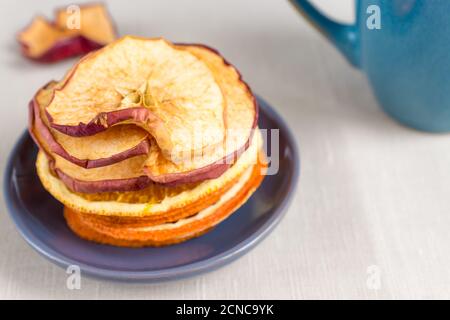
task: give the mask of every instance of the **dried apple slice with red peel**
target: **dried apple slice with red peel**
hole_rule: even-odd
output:
[[[46,154],[52,171],[72,192],[91,193],[111,192],[120,191],[130,191],[139,190],[145,188],[152,183],[149,177],[143,174],[143,165],[147,157],[146,154],[130,158],[104,167],[85,169],[65,159],[52,151],[52,144],[57,143],[53,138],[51,130],[37,120],[34,104],[31,101],[29,110],[30,114],[29,132],[42,151]],[[66,138],[85,140],[92,137],[77,138],[67,137]],[[90,146],[80,140],[80,145]],[[93,149],[95,149],[95,145],[90,144]],[[110,143],[115,143],[111,140]]]
[[[64,30],[57,28],[43,17],[39,16],[33,20],[29,26],[19,33],[18,40],[22,47],[22,53],[27,57],[34,60],[42,62],[52,62],[61,60],[74,55],[74,52],[80,52],[84,48],[90,47],[84,45],[73,30]]]
[[[97,168],[85,169],[78,166],[56,155],[53,155],[53,160],[51,163],[52,169],[56,172],[58,176],[69,189],[76,192],[87,193],[95,193],[121,191],[130,191],[143,189],[153,182],[143,174],[142,167],[147,155],[130,158],[111,165]]]
[[[33,139],[47,159],[52,173],[60,179],[68,189],[74,192],[87,193],[96,193],[122,191],[132,191],[142,189],[153,183],[148,176],[144,175],[142,167],[148,155],[143,155],[130,158],[108,166],[103,167],[86,169],[72,163],[52,152],[49,143],[49,139],[44,138],[45,134],[49,134],[49,131],[37,130],[35,123],[35,118],[33,104],[30,103],[29,108],[30,116],[29,131]]]
[[[217,84],[211,71],[202,61],[187,51],[179,50],[163,39],[147,39],[127,36],[84,58],[70,71],[60,89],[54,90],[54,97],[46,109],[52,127],[68,135],[83,136],[98,133],[117,123],[124,122],[134,123],[144,128],[154,137],[166,158],[176,162],[190,158],[192,151],[206,152],[223,142],[225,129],[223,117],[224,105],[221,89]],[[129,95],[123,92],[130,92],[138,96],[144,94],[151,97],[153,105],[145,106],[129,101]],[[146,88],[144,93],[139,91],[142,87]]]
[[[144,168],[146,173],[152,180],[160,183],[177,184],[192,182],[216,178],[225,172],[248,147],[257,124],[258,112],[257,103],[249,87],[242,79],[240,73],[215,50],[202,45],[186,45],[177,45],[177,48],[190,52],[203,61],[213,73],[216,81],[220,87],[224,96],[226,108],[224,114],[224,119],[227,128],[224,142],[218,146],[210,153],[203,153],[201,157],[179,163],[174,163],[157,152],[150,152]],[[189,175],[183,174],[189,171]]]
[[[33,60],[40,62],[56,62],[74,56],[84,54],[102,47],[116,38],[114,26],[103,5],[97,5],[90,5],[80,6],[80,29],[71,29],[67,28],[68,13],[61,9],[57,11],[57,21],[53,23],[40,16],[36,17],[26,28],[19,33],[17,38],[22,47],[22,51],[25,56]]]
[[[66,38],[71,36],[70,34],[71,32],[73,36],[73,31],[66,31],[58,29],[51,23],[41,16],[37,16],[28,27],[19,34],[19,41],[25,46],[23,50],[26,50],[27,55],[34,57],[39,57],[48,51],[49,51],[56,41],[62,38]]]
[[[84,5],[79,5],[80,11],[79,24],[79,32],[81,36],[93,42],[103,45],[113,42],[116,38],[116,30],[111,18],[103,4],[86,4]],[[55,11],[55,25],[61,29],[68,29],[68,25],[73,14],[72,12],[68,12],[67,8],[61,8]]]
[[[46,140],[50,152],[54,153],[75,164],[81,167],[88,168],[92,168],[110,165],[134,156],[142,155],[148,153],[150,146],[148,139],[148,134],[145,130],[133,125],[122,125],[113,127],[95,136],[76,138],[64,135],[59,132],[48,127],[48,122],[45,115],[45,107],[51,99],[53,89],[58,84],[55,82],[51,82],[46,86],[38,91],[31,103],[34,110],[34,125],[40,132],[42,138]]]

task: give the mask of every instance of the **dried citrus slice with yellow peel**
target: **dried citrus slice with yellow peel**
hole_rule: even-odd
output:
[[[104,198],[101,193],[95,197],[83,195],[72,191],[64,184],[58,176],[53,174],[50,166],[48,157],[42,152],[39,153],[36,165],[38,174],[43,185],[47,191],[66,206],[74,210],[86,213],[110,216],[123,216],[138,217],[167,215],[173,210],[183,210],[189,205],[197,201],[203,202],[210,195],[219,190],[238,177],[248,168],[258,162],[258,153],[261,147],[262,139],[260,134],[255,134],[249,147],[239,158],[236,163],[218,178],[204,181],[200,183],[192,185],[190,189],[182,186],[178,187],[166,187],[162,185],[155,184],[148,188],[149,195],[145,197],[145,189],[140,191],[140,195],[147,201],[144,202],[137,201],[133,203],[120,198],[123,193],[105,194]],[[178,193],[172,189],[166,193],[164,190],[156,191],[157,187],[164,188],[180,188]],[[162,197],[151,197],[156,193],[168,194]]]
[[[65,207],[65,217],[69,226],[76,234],[85,239],[96,242],[118,246],[132,247],[153,246],[160,246],[178,243],[201,235],[207,232],[234,212],[248,199],[261,183],[263,178],[265,168],[265,164],[255,164],[246,170],[240,177],[236,183],[229,189],[213,204],[197,212],[196,214],[182,218],[173,222],[155,224],[154,222],[149,222],[139,218],[134,224],[127,224],[121,223],[122,218],[118,218],[113,224],[102,216],[81,213]]]

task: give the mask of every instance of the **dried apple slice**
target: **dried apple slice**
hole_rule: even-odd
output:
[[[101,45],[105,45],[112,42],[116,39],[116,31],[113,22],[104,5],[98,3],[96,4],[88,4],[79,6],[80,10],[79,25],[79,32],[81,36],[93,42]],[[73,16],[73,12],[68,12],[67,8],[61,8],[56,11],[55,16],[55,25],[62,29],[67,29]]]
[[[145,165],[146,174],[154,181],[161,183],[172,183],[179,184],[217,178],[233,164],[237,158],[248,146],[257,123],[258,114],[258,106],[249,86],[243,81],[238,71],[215,50],[202,45],[178,45],[177,48],[190,52],[203,61],[213,73],[216,81],[221,88],[225,101],[224,120],[227,128],[224,142],[208,153],[203,153],[198,157],[193,157],[180,163],[174,163],[155,150],[151,150]],[[159,148],[155,144],[154,148]]]
[[[220,87],[216,83],[214,76],[205,63],[189,52],[178,49],[163,39],[148,39],[127,36],[84,58],[70,71],[61,87],[54,92],[54,96],[46,109],[51,126],[65,134],[75,136],[93,135],[119,123],[134,123],[146,129],[155,139],[164,156],[174,162],[180,163],[190,158],[192,153],[209,152],[224,141],[225,127],[223,116],[224,110],[224,101]]]
[[[108,166],[86,169],[79,166],[50,151],[49,139],[43,137],[49,132],[41,129],[37,131],[37,127],[34,123],[34,111],[33,104],[30,104],[30,117],[29,132],[40,149],[40,153],[44,158],[48,159],[47,170],[56,176],[58,181],[74,192],[91,193],[125,191],[139,190],[145,188],[152,183],[149,177],[143,174],[143,168],[147,155],[142,155],[133,157]]]
[[[56,22],[51,22],[40,16],[36,17],[27,27],[18,34],[18,40],[22,47],[22,51],[25,56],[33,60],[41,62],[56,62],[74,56],[84,54],[102,47],[116,38],[115,31],[111,20],[108,15],[103,5],[86,5],[80,7],[79,28],[75,29],[71,29],[67,27],[67,19],[69,19],[69,14],[64,10],[58,10],[56,16]]]
[[[22,51],[25,56],[34,60],[44,62],[52,62],[61,60],[74,55],[75,50],[78,53],[81,49],[85,47],[77,36],[75,31],[71,30],[63,30],[56,28],[53,24],[42,17],[38,15],[29,26],[19,33],[18,40],[22,47]]]
[[[142,174],[142,167],[147,155],[130,158],[112,165],[97,168],[85,169],[74,164],[57,155],[53,155],[53,161],[50,162],[51,167],[63,183],[71,190],[75,192],[89,193],[141,190],[153,182],[146,176]]]
[[[48,152],[52,152],[77,165],[86,168],[92,168],[110,165],[132,157],[148,153],[150,146],[147,132],[134,125],[125,125],[115,126],[105,131],[94,136],[76,138],[62,134],[54,129],[49,128],[49,124],[45,115],[45,107],[51,99],[53,91],[57,83],[53,81],[39,91],[34,98],[31,103],[34,110],[34,122],[33,124],[40,133],[40,137],[46,140],[46,144],[49,148]]]

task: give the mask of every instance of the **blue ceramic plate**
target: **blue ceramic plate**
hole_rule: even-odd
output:
[[[110,279],[133,281],[158,281],[186,277],[215,269],[238,258],[258,243],[273,230],[282,217],[295,188],[299,171],[299,160],[294,139],[286,124],[267,103],[258,98],[260,105],[259,127],[269,129],[279,129],[280,147],[279,174],[266,177],[261,186],[244,206],[210,232],[198,238],[176,245],[159,248],[123,248],[97,244],[80,239],[67,227],[62,214],[62,205],[44,190],[36,174],[35,165],[37,149],[28,133],[24,133],[16,145],[10,157],[6,172],[4,185],[5,197],[11,216],[21,234],[30,245],[46,258],[60,266],[79,265],[83,274]]]

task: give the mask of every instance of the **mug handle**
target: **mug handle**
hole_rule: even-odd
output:
[[[334,44],[353,66],[360,67],[359,48],[359,31],[356,25],[344,25],[331,20],[319,12],[314,6],[310,4],[308,0],[289,0],[299,12],[321,33]]]

